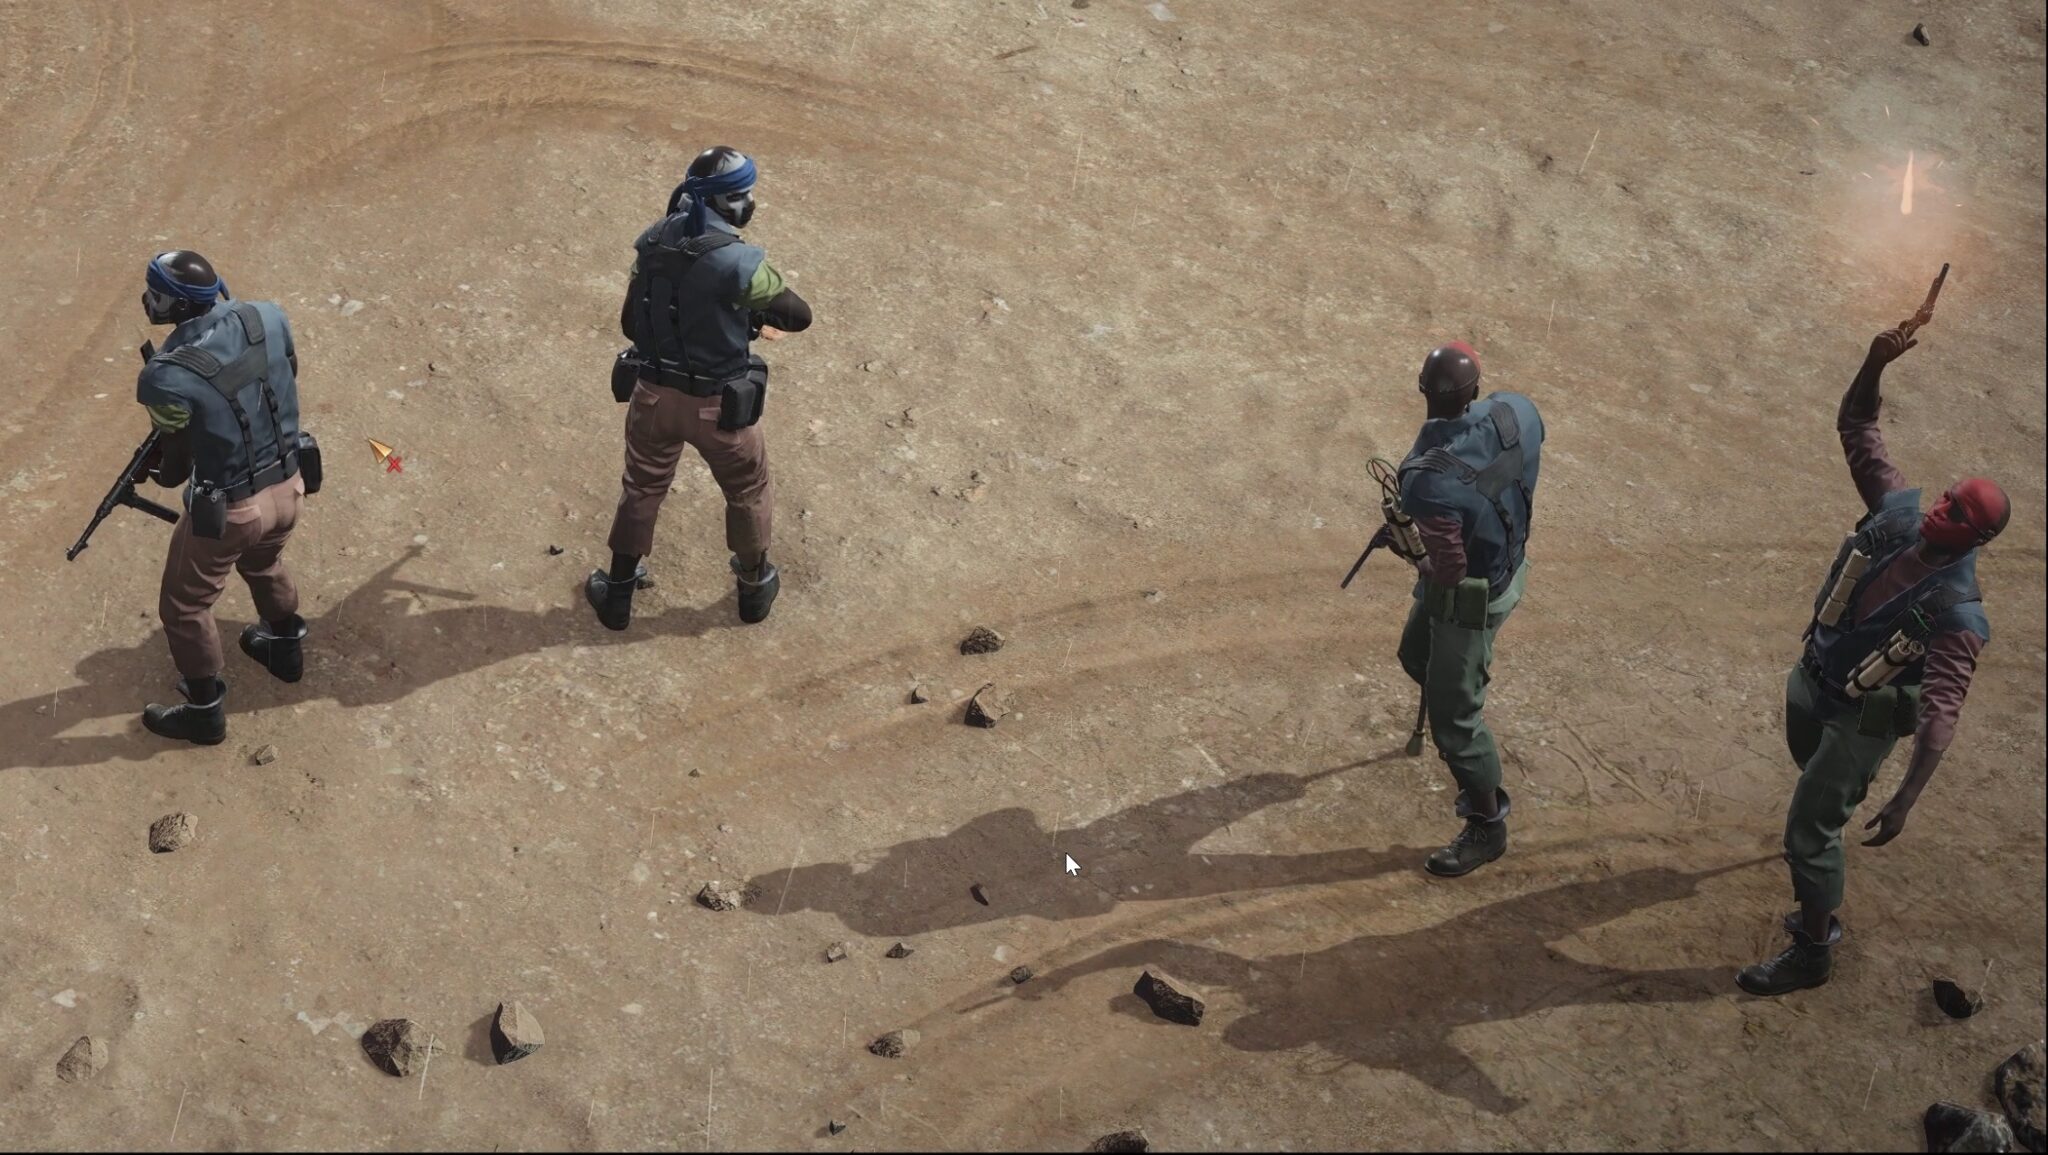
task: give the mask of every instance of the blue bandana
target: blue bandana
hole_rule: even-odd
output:
[[[690,200],[684,234],[693,238],[702,234],[706,225],[707,197],[736,194],[750,190],[756,184],[756,167],[751,158],[742,157],[742,166],[728,172],[707,176],[686,178],[672,193],[668,205],[669,216],[682,210],[682,201],[687,196]]]
[[[211,306],[226,289],[224,282],[217,277],[211,285],[192,285],[178,281],[162,263],[162,255],[151,259],[147,269],[146,279],[149,286],[161,293]]]

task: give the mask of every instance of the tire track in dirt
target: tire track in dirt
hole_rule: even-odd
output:
[[[91,92],[85,111],[66,134],[57,149],[57,160],[45,170],[25,200],[30,207],[40,205],[55,185],[77,174],[88,147],[110,117],[124,110],[131,95],[138,58],[135,22],[128,0],[107,0],[106,8],[96,13],[98,27],[95,45],[86,53],[93,61]]]

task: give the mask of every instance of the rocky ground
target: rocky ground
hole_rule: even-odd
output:
[[[1891,1148],[1918,1144],[1928,1104],[1993,1105],[1992,1067],[2044,1033],[2044,911],[2044,27],[2039,5],[1679,5],[1010,0],[676,7],[647,0],[0,4],[0,231],[14,288],[0,330],[16,371],[0,435],[0,1147],[1077,1149],[1127,1128],[1162,1148],[1496,1147]],[[1831,421],[1868,337],[1911,311],[1941,261],[1954,264],[1937,321],[1888,377],[1887,434],[1911,479],[2001,478],[2018,513],[1980,569],[1995,630],[1954,751],[1897,843],[1850,851],[1849,939],[1834,983],[1780,1003],[1741,997],[1731,973],[1775,947],[1788,888],[1773,856],[1791,773],[1778,731],[1780,689],[1821,570],[1856,513]],[[307,423],[329,447],[328,479],[290,547],[313,627],[306,680],[284,687],[232,654],[228,744],[167,749],[134,720],[174,679],[153,609],[165,527],[123,510],[75,563],[60,557],[144,428],[130,401],[142,263],[171,245],[205,251],[239,295],[282,303],[297,330]],[[754,152],[763,171],[756,235],[819,313],[815,330],[768,348],[783,599],[765,626],[738,627],[708,478],[684,468],[632,631],[604,632],[579,600],[615,501],[620,415],[605,389],[628,250],[695,150],[718,141]],[[1517,808],[1510,856],[1456,884],[1423,878],[1420,857],[1455,831],[1442,767],[1399,754],[1414,699],[1391,656],[1408,589],[1391,561],[1335,589],[1377,517],[1366,458],[1403,452],[1421,415],[1410,382],[1424,350],[1454,336],[1481,348],[1490,382],[1534,397],[1550,427],[1528,598],[1502,636],[1490,701]],[[1199,1026],[1163,1021],[1133,990],[1148,970],[1201,1000]],[[1985,1003],[1951,1021],[1928,993],[1945,976]],[[545,1043],[505,1066],[500,1008],[517,1003],[512,1034]],[[968,698],[993,682],[994,728],[962,725]],[[959,652],[977,624],[1004,636],[999,651]],[[238,589],[219,608],[227,631],[252,615]],[[403,471],[379,468],[366,439],[397,447]]]

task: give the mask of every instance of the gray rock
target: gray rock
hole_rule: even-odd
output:
[[[1034,975],[1034,971],[1028,966],[1020,965],[1009,972],[1008,977],[1013,984],[1020,985],[1030,980]]]
[[[537,1019],[517,1001],[500,1002],[491,1027],[490,1038],[494,1056],[500,1065],[507,1064],[531,1055],[542,1047],[545,1041],[544,1032]]]
[[[270,744],[265,744],[257,749],[251,756],[252,765],[267,765],[273,763],[277,757],[277,752],[275,746]]]
[[[362,1048],[371,1060],[386,1073],[403,1078],[418,1074],[431,1054],[440,1050],[425,1030],[409,1019],[388,1019],[376,1022],[365,1031],[361,1039]]]
[[[970,886],[970,896],[979,904],[985,906],[991,905],[984,885],[976,882]]]
[[[1913,40],[1921,46],[1929,46],[1931,42],[1929,37],[1924,28],[1924,23],[1916,23],[1910,34]]]
[[[181,812],[163,816],[153,823],[148,832],[148,845],[152,853],[169,853],[182,848],[192,842],[196,836],[197,821],[195,816]]]
[[[848,944],[841,942],[834,942],[828,946],[825,952],[825,958],[828,963],[840,961],[848,957],[849,951]]]
[[[1205,1012],[1205,1004],[1188,985],[1162,972],[1148,969],[1142,973],[1134,987],[1134,992],[1159,1017],[1168,1021],[1198,1027]]]
[[[2048,1140],[2044,1135],[2044,1110],[2048,1110],[2048,1051],[2041,1040],[2022,1049],[2000,1064],[1994,1075],[1995,1089],[2018,1143],[2030,1152],[2043,1152]]]
[[[906,1028],[901,1030],[892,1031],[878,1038],[867,1047],[871,1054],[887,1058],[900,1058],[912,1047],[918,1043],[921,1037],[918,1031]]]
[[[2012,1147],[2014,1135],[2003,1116],[1947,1102],[1938,1102],[1929,1107],[1923,1120],[1928,1152],[2008,1152]]]
[[[715,880],[705,884],[696,897],[697,902],[710,910],[723,912],[739,909],[744,905],[749,896],[741,887]]]
[[[983,686],[968,702],[964,719],[967,724],[980,728],[992,728],[1010,712],[1010,702],[1007,695],[996,691],[992,682]]]
[[[959,643],[959,650],[964,655],[976,655],[996,652],[1002,648],[1004,640],[1000,634],[989,627],[977,626]]]
[[[76,1082],[89,1081],[105,1068],[109,1060],[109,1050],[105,1041],[88,1036],[80,1036],[55,1065],[60,1079],[66,1082]]]
[[[910,690],[909,699],[912,704],[924,704],[930,701],[930,694],[927,688],[922,684],[917,684]]]
[[[1132,1129],[1106,1134],[1095,1141],[1088,1150],[1099,1153],[1143,1153],[1149,1151],[1149,1141],[1141,1129]]]
[[[909,957],[915,950],[900,940],[885,952],[886,957],[892,959],[901,959]]]
[[[828,1121],[827,1128],[828,1133],[833,1136],[837,1136],[846,1130],[847,1124],[838,1120],[834,1119]]]

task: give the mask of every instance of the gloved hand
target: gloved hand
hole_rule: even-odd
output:
[[[1910,322],[1901,322],[1899,326],[1886,330],[1873,338],[1867,354],[1867,360],[1879,366],[1886,365],[1900,357],[1905,351],[1917,345],[1917,338],[1911,336]]]

